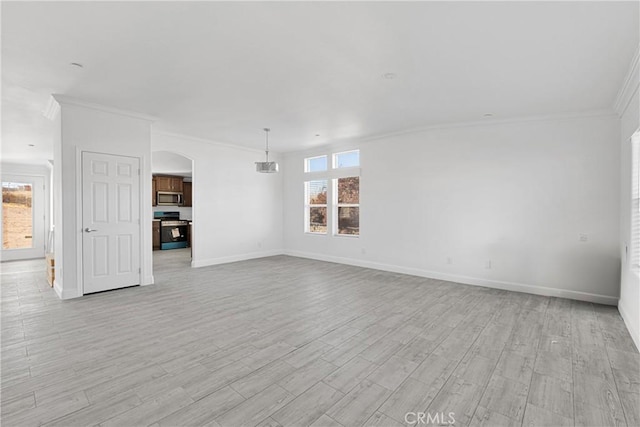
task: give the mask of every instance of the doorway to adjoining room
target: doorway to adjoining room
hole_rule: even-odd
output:
[[[190,268],[195,237],[193,233],[193,208],[194,204],[193,191],[193,160],[179,153],[168,151],[153,151],[152,156],[152,180],[153,246],[154,273],[155,275],[170,267],[173,271],[177,267]]]

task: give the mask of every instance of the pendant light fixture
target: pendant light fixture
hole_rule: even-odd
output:
[[[266,135],[266,149],[265,147],[266,161],[264,162],[255,162],[256,167],[256,171],[260,173],[277,173],[279,169],[278,162],[270,162],[268,158],[269,153],[268,140],[268,134],[270,130],[269,128],[264,128]]]

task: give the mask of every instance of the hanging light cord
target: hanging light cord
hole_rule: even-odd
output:
[[[268,157],[269,151],[268,140],[268,136],[270,129],[268,128],[264,128],[264,130],[266,133],[266,149],[265,151],[266,155],[266,159],[267,163],[269,161]]]

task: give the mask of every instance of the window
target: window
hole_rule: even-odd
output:
[[[335,216],[337,219],[335,232],[339,235],[359,235],[359,176],[353,177],[338,178],[334,180],[334,188],[336,212]]]
[[[324,156],[320,156],[308,158],[305,159],[305,172],[318,172],[327,170],[327,155],[322,155]]]
[[[310,233],[327,234],[327,180],[315,180],[305,182],[305,232]]]
[[[354,150],[352,151],[343,152],[339,153],[335,153],[333,156],[333,168],[340,168],[357,167],[360,165],[359,156],[359,150]]]
[[[631,187],[632,191],[631,202],[631,261],[629,264],[636,269],[640,269],[640,131],[634,134],[631,141],[632,143],[632,182]]]
[[[33,247],[33,220],[32,197],[32,184],[28,183],[12,182],[2,182],[2,220],[3,249],[20,249]]]
[[[359,149],[318,156],[304,158],[304,173],[314,173],[313,178],[304,181],[304,232],[319,235],[359,237],[360,231],[359,227],[360,201],[360,168]],[[329,159],[332,163],[329,169]]]

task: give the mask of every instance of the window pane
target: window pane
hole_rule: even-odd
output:
[[[337,168],[356,167],[360,165],[359,160],[359,150],[354,150],[356,151],[352,151],[341,153],[336,153],[334,159],[334,167]]]
[[[359,204],[359,177],[349,177],[345,178],[338,178],[338,186],[337,195],[339,204]]]
[[[307,182],[307,190],[308,204],[327,204],[327,180],[316,180]]]
[[[25,183],[2,182],[3,220],[2,228],[3,234],[3,249],[33,248],[32,230],[33,226],[32,205],[32,188],[31,184]]]
[[[314,157],[305,159],[305,172],[327,171],[327,155],[324,156]]]
[[[311,207],[309,214],[309,232],[320,233],[327,233],[327,207]]]
[[[349,235],[359,235],[359,207],[338,207],[338,234]]]

